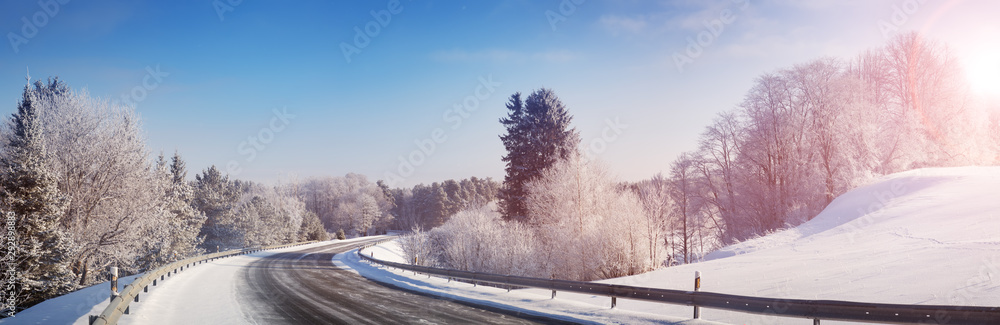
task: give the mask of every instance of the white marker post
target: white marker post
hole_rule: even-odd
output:
[[[118,276],[118,267],[109,267],[109,277],[111,288],[111,294],[110,299],[112,300],[119,295],[117,286]]]
[[[701,278],[701,276],[700,271],[696,271],[695,274],[695,286],[694,291],[697,292],[700,290]],[[693,318],[695,319],[699,319],[700,317],[700,309],[698,305],[694,305],[694,313]]]

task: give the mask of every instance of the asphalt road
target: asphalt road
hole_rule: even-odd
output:
[[[281,253],[262,258],[246,267],[237,283],[237,294],[243,313],[257,324],[407,324],[420,323],[443,324],[530,324],[540,320],[526,319],[499,311],[492,311],[456,302],[390,288],[366,279],[357,274],[334,266],[331,259],[335,254],[343,253],[377,239],[369,241],[359,241],[346,244],[336,243],[295,252]]]

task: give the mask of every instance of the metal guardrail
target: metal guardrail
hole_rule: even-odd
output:
[[[168,277],[194,265],[222,258],[248,254],[259,251],[303,245],[315,242],[316,241],[307,241],[298,243],[247,248],[209,254],[193,257],[168,264],[133,280],[129,285],[125,286],[120,294],[112,299],[110,303],[100,315],[90,315],[90,325],[101,325],[116,324],[123,314],[129,314],[129,304],[134,301],[138,303],[140,294],[148,292],[149,285],[156,286],[158,281],[163,281]]]
[[[364,255],[361,250],[377,244],[370,244],[358,250],[358,255],[365,260],[399,269],[454,279],[462,279],[477,283],[481,282],[504,286],[509,290],[511,286],[536,288],[552,290],[553,300],[557,291],[612,297],[612,309],[616,304],[616,298],[623,298],[765,315],[813,319],[816,325],[821,320],[827,320],[905,324],[1000,324],[1000,307],[936,305],[915,305],[870,303],[828,300],[781,299],[734,295],[699,291],[689,291],[629,286],[587,282],[534,278],[454,270],[391,262]]]

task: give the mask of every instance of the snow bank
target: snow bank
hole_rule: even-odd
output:
[[[445,299],[466,301],[479,305],[528,315],[544,317],[582,324],[677,324],[700,325],[720,324],[713,322],[691,320],[685,317],[667,316],[617,309],[610,309],[610,298],[605,297],[602,304],[597,305],[578,302],[567,299],[550,299],[549,293],[541,294],[524,290],[515,290],[509,293],[504,289],[480,285],[475,287],[471,284],[434,277],[429,277],[372,265],[361,260],[357,255],[357,249],[345,254],[339,254],[333,257],[334,264],[343,268],[349,268],[369,279],[405,290],[421,292]],[[396,240],[363,250],[362,254],[368,255],[373,251],[376,258],[403,262],[404,258]],[[560,297],[565,293],[559,293]]]
[[[47,300],[17,314],[12,318],[7,318],[0,320],[0,324],[88,324],[88,315],[98,315],[110,304],[110,282],[103,282],[68,294]],[[127,285],[140,275],[119,278],[118,282],[119,292]]]

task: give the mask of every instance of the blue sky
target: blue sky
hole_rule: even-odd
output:
[[[585,143],[624,180],[639,180],[665,170],[678,154],[695,148],[697,137],[714,115],[737,105],[757,75],[825,56],[845,58],[885,42],[884,23],[900,30],[918,30],[949,45],[964,62],[995,62],[1000,25],[994,16],[1000,9],[996,1],[627,1],[400,1],[391,14],[392,1],[234,1],[187,1],[162,2],[54,1],[6,1],[0,14],[0,29],[7,40],[0,50],[0,113],[13,113],[28,69],[33,78],[59,76],[75,89],[87,89],[92,96],[132,100],[141,115],[151,153],[180,151],[193,173],[211,165],[238,164],[238,178],[269,182],[314,176],[361,173],[373,180],[385,178],[387,172],[400,176],[392,183],[404,186],[472,176],[503,179],[500,117],[505,114],[504,101],[515,92],[528,93],[540,87],[552,88],[569,108]],[[680,70],[673,59],[701,35],[706,46]],[[367,28],[371,36],[356,45],[357,31]],[[346,60],[342,43],[359,49]],[[454,105],[474,107],[463,115],[454,110]],[[256,147],[247,138],[260,136]],[[414,167],[400,169],[401,160]]]

